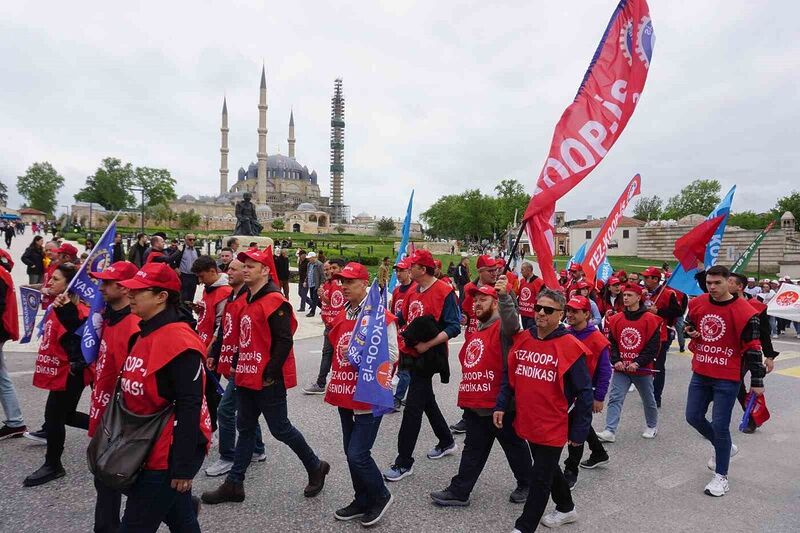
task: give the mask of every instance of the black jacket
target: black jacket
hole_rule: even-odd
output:
[[[27,267],[26,271],[28,275],[42,275],[44,272],[44,251],[34,246],[29,246],[22,255],[21,260]]]
[[[440,374],[442,383],[448,383],[450,376],[447,347],[447,342],[432,347],[418,357],[414,357],[403,355],[401,359],[401,368],[411,370],[424,375],[430,376]],[[438,335],[442,330],[439,323],[430,315],[424,315],[415,319],[403,330],[401,334],[406,344],[413,347],[416,343],[429,341]]]
[[[282,255],[274,256],[276,271],[279,280],[282,281],[289,280],[290,274],[290,270],[289,261],[288,257]]]
[[[271,335],[270,358],[264,372],[264,378],[270,378],[276,381],[283,380],[282,367],[288,358],[293,346],[293,338],[291,327],[292,308],[289,302],[285,302],[268,317],[268,327]],[[281,289],[270,280],[267,284],[254,294],[248,290],[247,299],[248,304],[258,300],[269,293],[277,292],[282,294]]]

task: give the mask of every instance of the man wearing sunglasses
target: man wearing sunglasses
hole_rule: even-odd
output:
[[[677,319],[683,315],[683,310],[677,294],[665,284],[661,284],[662,270],[652,266],[645,269],[642,274],[645,289],[644,298],[644,305],[650,313],[661,318],[665,325],[661,332],[659,351],[655,361],[655,368],[659,371],[654,378],[654,395],[657,406],[661,408],[661,399],[665,381],[665,365],[668,349],[675,337],[675,324]]]
[[[549,528],[577,521],[577,515],[568,484],[558,464],[564,445],[582,446],[590,428],[593,397],[591,377],[586,362],[590,349],[567,331],[560,321],[566,303],[563,293],[546,288],[539,293],[535,307],[535,326],[527,330],[520,330],[519,317],[513,300],[508,293],[506,276],[500,276],[496,286],[499,297],[502,334],[512,338],[502,385],[493,414],[493,421],[496,427],[503,428],[504,416],[512,401],[516,402],[517,412],[513,425],[517,435],[528,441],[533,461],[531,484],[528,497],[521,516],[516,521],[514,532],[527,533],[535,530],[540,521]],[[551,493],[556,506],[554,511],[543,517]]]
[[[191,268],[198,256],[195,246],[195,234],[185,234],[183,247],[176,253],[171,256],[169,262],[170,266],[178,271],[181,283],[181,301],[186,302],[194,302],[198,281],[197,275],[192,272]]]

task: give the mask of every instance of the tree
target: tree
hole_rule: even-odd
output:
[[[57,194],[64,185],[64,179],[48,161],[41,163],[35,163],[29,167],[24,175],[17,178],[17,188],[20,195],[25,199],[28,206],[51,215],[54,213],[57,203]]]
[[[655,195],[651,197],[642,197],[638,199],[634,207],[633,218],[644,221],[659,220],[662,215],[662,209],[663,201],[659,196]]]
[[[168,223],[176,217],[172,209],[165,203],[149,206],[146,210],[147,217],[155,221],[159,226],[163,221]]]
[[[2,182],[0,182],[0,204],[4,207],[8,206],[7,205],[8,196],[7,191],[8,193],[7,186]]]
[[[196,227],[200,225],[201,220],[201,216],[192,209],[188,211],[183,211],[179,213],[177,219],[178,219],[179,227],[183,229],[191,229]]]
[[[383,217],[377,222],[376,226],[378,235],[382,236],[386,236],[390,234],[395,231],[396,225],[394,221],[390,218]]]
[[[720,192],[721,186],[718,180],[712,179],[698,179],[683,188],[679,194],[670,198],[662,216],[667,219],[678,219],[691,214],[699,214],[704,216],[711,212],[720,201]]]
[[[280,231],[284,230],[285,226],[283,220],[279,219],[275,219],[271,222],[271,226],[275,231]]]
[[[167,169],[161,169],[146,167],[136,167],[134,174],[134,182],[136,186],[144,189],[145,202],[146,206],[153,206],[161,204],[165,204],[178,198],[175,191],[176,182]]]
[[[337,225],[334,229],[339,235],[340,233],[340,235],[344,233],[345,229],[343,226],[339,225]]]
[[[134,185],[134,172],[130,163],[123,164],[118,158],[105,158],[93,176],[86,177],[86,186],[73,196],[76,201],[93,202],[101,205],[108,210],[116,211],[128,208],[135,205],[135,199],[129,188]]]
[[[759,229],[759,230],[764,228],[775,218],[772,212],[757,214],[751,210],[738,213],[731,213],[726,224],[752,230]]]
[[[523,185],[514,179],[504,179],[494,188],[496,195],[494,210],[495,216],[495,224],[494,231],[500,233],[511,225],[514,221],[516,213],[517,222],[520,221],[525,211],[530,200],[530,196],[525,191]]]
[[[780,217],[787,211],[792,213],[795,217],[796,229],[800,229],[800,192],[796,191],[792,191],[790,195],[780,198],[777,202],[773,212],[775,217]]]

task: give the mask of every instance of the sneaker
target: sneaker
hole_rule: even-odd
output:
[[[577,512],[573,509],[571,512],[563,513],[555,510],[543,516],[541,520],[541,524],[549,528],[553,528],[577,521]]]
[[[324,487],[325,479],[330,470],[330,465],[325,461],[321,461],[318,467],[314,472],[309,472],[307,485],[304,489],[304,497],[313,497],[319,494]]]
[[[573,489],[577,483],[578,479],[578,472],[568,469],[564,469],[564,476],[566,480],[570,490],[574,490]]]
[[[778,335],[776,334],[774,334],[770,337],[773,339],[777,339],[778,337]]]
[[[24,479],[23,486],[30,487],[41,485],[64,476],[65,475],[65,471],[62,465],[52,466],[46,463]]]
[[[581,462],[580,465],[581,468],[589,469],[593,469],[600,466],[606,465],[609,461],[609,457],[607,454],[603,456],[596,456],[592,453],[587,460]]]
[[[527,500],[529,492],[529,487],[522,487],[518,486],[509,496],[509,502],[517,504],[524,504]]]
[[[342,521],[347,521],[355,519],[362,517],[365,513],[363,509],[354,502],[345,507],[337,510],[334,513],[335,519]]]
[[[0,429],[0,441],[3,440],[13,438],[18,438],[22,437],[27,430],[26,426],[12,427],[5,424]]]
[[[455,424],[449,426],[450,430],[455,434],[465,434],[467,429],[466,422],[463,418]]]
[[[402,408],[402,402],[399,398],[394,398],[393,412],[400,412]]]
[[[606,442],[611,443],[615,442],[615,433],[607,429],[596,434],[598,438],[601,442]]]
[[[680,348],[679,351],[679,353],[685,353],[685,348]]]
[[[754,421],[751,416],[748,420],[748,425],[742,431],[742,433],[749,434],[751,434],[755,432],[757,428],[755,421]]]
[[[708,469],[714,471],[716,468],[716,458],[714,453],[709,460],[707,464]],[[738,454],[739,449],[735,444],[731,444],[731,450],[730,457],[731,459]]]
[[[201,499],[203,503],[211,505],[228,502],[243,502],[245,499],[245,494],[243,486],[243,483],[234,483],[226,480],[222,485],[215,490],[203,492],[201,495]]]
[[[729,490],[729,485],[727,477],[719,474],[715,474],[714,478],[705,486],[704,493],[710,496],[719,497],[724,496]]]
[[[309,317],[314,317],[315,315],[314,311],[309,313],[304,316]]]
[[[361,525],[365,527],[369,527],[378,523],[384,515],[393,501],[393,496],[390,494],[377,502],[360,520]]]
[[[653,439],[656,437],[657,433],[657,427],[652,427],[654,428],[647,427],[644,432],[643,431],[642,437],[646,439]]]
[[[264,453],[253,453],[251,460],[251,463],[255,462],[262,463],[260,462],[265,462],[267,458],[267,456],[266,452],[262,452]]]
[[[443,490],[429,493],[431,498],[437,505],[445,507],[452,506],[469,506],[470,502],[469,498],[463,499],[459,498],[447,488]]]
[[[427,457],[432,460],[439,459],[451,454],[455,453],[458,449],[457,443],[453,442],[449,447],[443,448],[437,445],[428,452]]]
[[[628,391],[627,391],[628,393],[632,392],[636,390],[634,385],[632,383],[629,387]]]
[[[309,386],[303,389],[303,393],[309,395],[321,395],[326,393],[326,387],[318,385],[317,383],[314,383]]]
[[[399,481],[408,476],[413,475],[413,466],[407,468],[394,464],[392,464],[389,469],[383,472],[383,476],[386,481],[393,482]]]
[[[41,430],[30,432],[32,431],[27,431],[23,433],[23,437],[24,437],[41,444],[47,444],[47,432],[43,429],[39,429]]]
[[[225,474],[229,472],[234,464],[233,461],[230,461],[220,458],[205,470],[206,475],[210,477],[217,477]]]

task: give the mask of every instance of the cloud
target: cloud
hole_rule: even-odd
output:
[[[410,188],[416,189],[416,214],[443,196],[476,187],[488,193],[501,178],[517,178],[531,191],[548,148],[554,125],[572,98],[614,6],[608,2],[553,3],[411,2],[307,2],[277,5],[253,0],[226,3],[158,2],[51,4],[6,3],[0,7],[0,45],[4,50],[4,81],[0,109],[0,177],[9,185],[11,206],[19,202],[14,179],[35,161],[49,160],[67,179],[58,203],[67,204],[104,157],[113,156],[140,165],[169,168],[178,183],[178,193],[215,193],[218,189],[220,108],[225,94],[230,115],[230,170],[255,160],[258,88],[262,60],[267,68],[269,100],[268,152],[285,151],[290,108],[296,114],[298,159],[319,173],[323,195],[328,192],[330,98],[335,77],[343,77],[346,100],[345,199],[353,211],[401,217]],[[725,188],[738,184],[735,209],[766,210],[799,183],[795,139],[800,116],[798,85],[800,41],[794,20],[799,8],[778,2],[745,3],[677,1],[650,5],[658,42],[641,104],[619,142],[595,171],[557,205],[571,217],[604,216],[633,173],[642,173],[644,194],[673,195],[694,178],[718,178]]]

